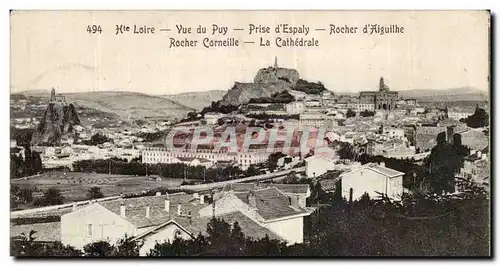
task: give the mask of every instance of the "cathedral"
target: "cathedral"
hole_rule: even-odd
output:
[[[389,111],[395,109],[396,102],[398,99],[398,92],[390,91],[389,87],[385,84],[382,76],[379,83],[379,91],[364,91],[360,92],[359,101],[361,103],[374,104],[376,110],[385,110]]]

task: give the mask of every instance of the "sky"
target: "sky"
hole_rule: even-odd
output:
[[[462,87],[473,87],[486,92],[489,88],[489,13],[482,11],[13,11],[11,15],[11,92],[56,88],[58,92],[115,91],[131,91],[159,95],[196,91],[229,90],[235,82],[251,82],[259,69],[273,65],[276,56],[279,66],[298,70],[301,78],[311,81],[321,81],[330,91],[347,92],[376,89],[381,75],[392,90],[424,89],[444,89]],[[169,48],[170,38],[202,41],[205,37],[220,40],[232,37],[241,41],[252,41],[256,43],[224,48],[187,47]],[[274,42],[277,36],[313,38],[319,40],[319,47],[275,47]],[[396,25],[405,29],[403,34],[368,35],[360,33],[365,24]],[[149,35],[129,34],[115,35],[116,24],[156,27],[156,33]],[[274,34],[276,24],[304,25],[310,28],[308,35]],[[176,24],[195,29],[198,25],[207,26],[207,35],[181,35],[176,32]],[[358,34],[329,34],[329,25],[358,27]],[[257,35],[248,33],[249,24],[269,26],[272,33]],[[210,35],[213,23],[221,27],[228,26],[227,36]],[[101,25],[102,34],[88,34],[87,25]],[[260,37],[271,40],[272,47],[259,47]],[[325,28],[325,31],[315,31],[314,28]],[[242,27],[245,31],[232,31]],[[169,32],[158,30],[169,28]]]

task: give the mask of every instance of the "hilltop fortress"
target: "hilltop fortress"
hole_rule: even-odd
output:
[[[298,71],[294,69],[282,68],[278,66],[277,58],[275,57],[274,65],[267,68],[263,68],[259,70],[254,78],[254,83],[245,83],[235,82],[234,86],[229,90],[227,94],[223,97],[222,102],[223,105],[239,105],[248,103],[251,98],[256,98],[269,97],[276,93],[291,89],[294,87],[299,79],[299,75]]]

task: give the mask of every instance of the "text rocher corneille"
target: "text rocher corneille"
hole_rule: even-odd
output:
[[[240,42],[239,40],[232,37],[220,40],[221,39],[213,39],[206,37],[208,38],[204,38],[201,42],[203,46],[203,47],[207,48],[224,47],[236,47],[240,46]],[[186,38],[182,39],[169,38],[169,48],[184,47],[194,47],[198,46],[198,40],[190,39]]]

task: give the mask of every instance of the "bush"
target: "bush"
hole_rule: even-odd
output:
[[[363,117],[367,117],[374,116],[375,114],[375,112],[373,111],[363,110],[365,111],[360,112],[360,115]]]
[[[51,187],[44,192],[42,198],[35,200],[34,203],[35,206],[39,206],[58,205],[63,204],[64,198],[61,193],[59,189],[55,187]]]

